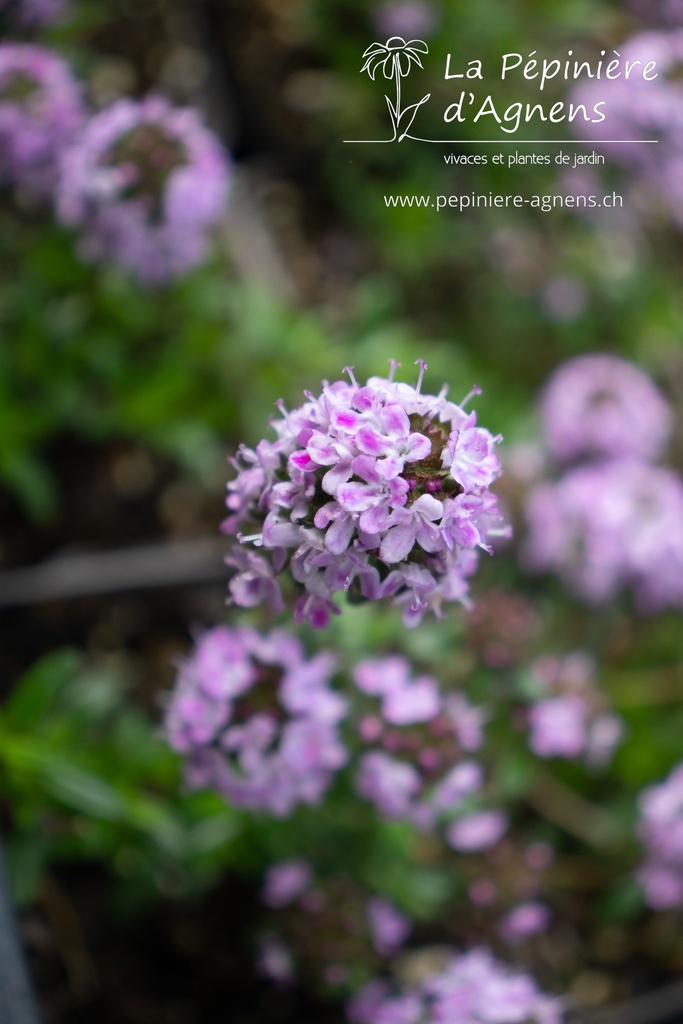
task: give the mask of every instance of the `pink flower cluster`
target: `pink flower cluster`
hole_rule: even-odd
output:
[[[347,1017],[354,1024],[449,1024],[456,1021],[471,1024],[560,1024],[562,1017],[560,1001],[542,993],[532,978],[497,961],[486,948],[477,948],[463,954],[455,954],[442,970],[415,986],[396,990],[383,980],[374,981],[361,990],[348,1006]]]
[[[88,260],[119,262],[147,286],[161,286],[197,265],[207,253],[210,233],[217,227],[225,211],[230,176],[227,157],[215,136],[202,124],[195,110],[175,108],[158,96],[138,102],[124,99],[87,120],[79,85],[62,59],[50,50],[33,44],[0,43],[0,184],[7,184],[38,200],[54,202],[59,220],[78,229],[82,253]],[[25,20],[58,13],[56,4],[26,0],[20,9]]]
[[[158,96],[140,102],[123,99],[93,117],[65,156],[57,198],[57,213],[62,222],[79,229],[83,256],[94,261],[115,261],[130,269],[142,284],[160,286],[198,264],[205,257],[210,233],[225,212],[229,175],[226,157],[214,135],[203,126],[195,110],[175,108]]]
[[[587,355],[562,366],[550,380],[540,403],[550,453],[562,471],[558,480],[540,482],[531,490],[525,509],[530,532],[522,555],[527,566],[534,571],[554,570],[582,598],[598,604],[613,599],[624,586],[631,589],[641,610],[650,611],[683,604],[683,482],[675,472],[654,464],[671,432],[671,416],[666,402],[643,372],[613,355]]]
[[[648,905],[657,911],[683,907],[683,764],[678,764],[662,783],[645,788],[640,798],[640,808],[641,816],[638,831],[645,848],[645,860],[638,873],[638,880],[643,889]]]
[[[531,493],[527,508],[530,537],[526,552],[527,564],[535,570],[554,570],[580,597],[597,604],[612,600],[623,587],[631,588],[640,611],[649,612],[683,604],[683,485],[679,476],[669,469],[631,461],[613,462],[602,465],[589,465],[572,470],[554,484],[542,484]]]
[[[360,795],[372,802],[384,817],[408,821],[420,829],[433,829],[439,822],[448,821],[447,839],[454,848],[464,851],[481,849],[497,841],[507,828],[507,818],[502,812],[493,810],[463,813],[474,794],[481,790],[484,774],[478,762],[464,755],[478,749],[482,742],[483,712],[469,704],[461,694],[441,695],[436,681],[429,677],[411,678],[410,666],[404,658],[396,656],[360,662],[354,670],[354,680],[359,690],[373,701],[374,706],[359,718],[358,732],[365,749],[360,758],[356,787]]]
[[[0,182],[23,189],[26,193],[43,200],[50,198],[57,180],[59,161],[64,150],[72,140],[84,117],[80,88],[62,59],[47,49],[29,44],[0,43]]]
[[[580,132],[591,134],[597,145],[602,139],[619,140],[605,147],[605,152],[635,174],[640,191],[647,191],[649,206],[661,206],[663,200],[679,226],[683,226],[683,92],[680,79],[680,71],[683,60],[683,31],[679,28],[666,32],[647,31],[632,36],[617,47],[623,69],[628,61],[640,61],[643,68],[650,61],[656,61],[656,77],[645,78],[636,72],[627,78],[605,79],[586,82],[574,90],[572,100],[591,109],[599,100],[604,103],[605,119],[597,123],[581,121]],[[634,144],[634,140],[656,140],[656,144]]]
[[[623,724],[617,716],[605,709],[605,700],[594,685],[595,665],[593,659],[583,653],[576,653],[561,659],[550,657],[539,658],[531,667],[531,683],[537,691],[538,698],[528,710],[529,746],[536,755],[543,758],[558,757],[569,759],[584,757],[590,765],[600,765],[609,760],[623,733]]]
[[[477,874],[468,885],[467,891],[470,902],[477,908],[479,920],[485,919],[489,928],[496,931],[503,942],[512,945],[517,945],[548,929],[551,919],[551,909],[539,899],[545,884],[544,873],[553,861],[554,851],[546,842],[534,842],[523,848],[509,837],[495,847],[487,851],[477,865]]]
[[[476,423],[476,415],[447,400],[445,388],[437,396],[420,393],[425,364],[418,360],[421,366],[417,387],[393,381],[394,363],[389,379],[373,377],[361,387],[348,367],[350,382],[326,383],[320,396],[307,393],[308,402],[289,413],[281,406],[281,418],[273,422],[277,441],[261,441],[254,450],[242,447],[234,464],[238,475],[228,486],[226,533],[237,534],[239,542],[228,561],[239,570],[229,586],[235,603],[249,608],[266,600],[274,611],[282,610],[283,600],[277,577],[286,571],[299,591],[294,617],[322,628],[338,610],[332,598],[341,591],[363,601],[390,598],[403,609],[407,625],[416,625],[428,609],[440,616],[443,601],[465,601],[468,589],[467,579],[476,569],[478,548],[489,550],[500,516],[490,486],[501,471],[495,448],[498,439]]]
[[[392,957],[404,944],[411,931],[411,921],[384,896],[372,895],[345,876],[331,876],[324,880],[316,880],[311,863],[300,858],[273,864],[267,871],[261,899],[269,907],[280,912],[270,922],[272,929],[266,934],[261,951],[261,972],[276,981],[283,980],[282,971],[285,961],[289,966],[285,980],[293,980],[296,975],[295,964],[323,976],[330,988],[348,984],[357,966]]]
[[[191,656],[182,663],[165,717],[165,731],[171,747],[184,756],[186,781],[192,788],[214,788],[235,805],[267,811],[277,816],[287,816],[299,803],[319,803],[336,773],[348,759],[338,734],[338,724],[346,712],[346,702],[328,685],[335,661],[325,652],[307,661],[298,640],[279,630],[263,637],[249,628],[219,626],[201,636]]]
[[[671,435],[672,415],[668,404],[650,378],[637,366],[611,354],[595,353],[573,359],[561,365],[552,375],[543,390],[539,403],[544,440],[552,457],[562,464],[584,459],[629,458],[651,461],[660,457]]]

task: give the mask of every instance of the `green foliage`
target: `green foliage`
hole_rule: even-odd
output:
[[[73,649],[56,651],[36,664],[19,682],[0,714],[0,762],[2,769],[0,796],[11,804],[14,823],[7,856],[16,899],[26,903],[34,898],[44,868],[52,861],[66,858],[97,859],[107,863],[131,889],[147,896],[160,891],[178,894],[204,888],[229,858],[230,847],[241,830],[240,817],[217,798],[206,794],[190,797],[182,795],[176,760],[158,733],[158,725],[134,706],[123,680],[114,672],[88,663]]]

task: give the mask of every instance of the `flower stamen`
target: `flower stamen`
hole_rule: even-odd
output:
[[[420,365],[420,370],[416,387],[415,391],[419,394],[420,393],[424,375],[425,372],[428,367],[428,364],[420,358],[415,361],[415,365]]]
[[[347,366],[343,368],[343,372],[348,374],[351,382],[355,388],[358,388],[359,386],[353,372],[355,367],[353,366]]]

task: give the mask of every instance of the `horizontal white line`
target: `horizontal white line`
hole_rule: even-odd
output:
[[[598,147],[607,144],[656,144],[660,141],[655,139],[599,140],[564,139],[558,140],[521,140],[507,139],[485,140],[481,139],[467,140],[460,139],[444,140],[433,140],[408,137],[413,141],[456,146],[464,144],[511,144],[519,145],[532,144],[536,145],[577,144],[588,144]],[[342,140],[347,144],[366,144],[383,143],[390,140]]]

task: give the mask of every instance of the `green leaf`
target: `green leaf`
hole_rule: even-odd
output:
[[[81,657],[75,649],[65,648],[49,654],[29,669],[12,692],[1,714],[0,719],[7,730],[17,732],[35,729],[39,722],[56,706],[58,698],[62,696],[79,668]]]
[[[101,722],[114,712],[122,703],[124,692],[121,680],[112,672],[103,667],[90,668],[75,680],[67,695],[64,711],[70,716],[75,715],[89,723],[95,724]]]
[[[219,849],[231,841],[239,831],[238,818],[231,812],[227,812],[205,819],[193,827],[190,834],[190,843],[192,851],[198,855],[211,853]]]
[[[58,497],[54,480],[48,468],[36,457],[24,450],[4,459],[0,467],[0,475],[6,484],[16,495],[26,508],[33,519],[38,522],[48,521],[53,515],[58,507]]]
[[[445,871],[431,870],[426,869],[411,872],[409,878],[409,884],[400,895],[400,905],[415,918],[429,919],[439,912],[453,895],[454,883],[454,878]]]
[[[110,821],[119,821],[126,818],[126,807],[124,799],[116,790],[98,777],[72,765],[60,758],[49,756],[42,758],[43,781],[46,789],[52,796],[81,813]]]

